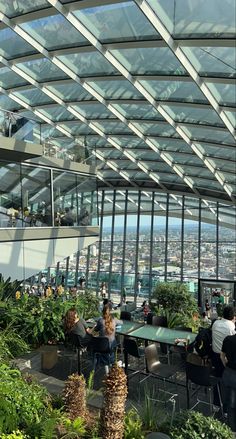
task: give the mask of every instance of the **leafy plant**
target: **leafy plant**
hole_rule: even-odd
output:
[[[64,340],[63,319],[68,309],[72,307],[76,308],[78,313],[86,318],[98,315],[98,299],[90,292],[86,292],[77,298],[70,297],[67,301],[62,295],[55,298],[52,296],[45,298],[41,298],[24,294],[17,300],[12,299],[8,301],[0,314],[0,327],[6,328],[9,324],[14,327],[27,343],[37,346],[44,344],[53,343]]]
[[[67,418],[63,420],[63,426],[66,428],[67,432],[67,433],[62,436],[61,435],[61,439],[71,439],[80,437],[85,435],[86,431],[85,425],[85,421],[81,418],[79,417],[73,420],[67,419]]]
[[[27,439],[30,437],[28,436],[27,436],[23,433],[18,430],[16,431],[11,432],[13,433],[7,434],[1,434],[1,439]]]
[[[157,305],[165,310],[167,310],[171,313],[177,313],[191,317],[194,313],[198,312],[197,304],[194,298],[188,290],[188,287],[184,284],[180,282],[170,283],[165,282],[157,284],[152,297],[157,301]]]
[[[14,358],[14,357],[22,355],[28,352],[29,352],[29,347],[28,345],[18,333],[14,329],[9,326],[5,329],[1,331],[0,329],[0,360],[6,362],[10,359]]]
[[[144,435],[142,430],[142,422],[139,415],[135,409],[130,409],[126,414],[124,420],[124,439],[144,439]]]
[[[0,383],[0,433],[8,433],[21,428],[34,437],[37,437],[37,435],[40,430],[40,424],[43,418],[47,416],[51,408],[50,403],[50,397],[45,388],[37,384],[34,379],[28,377],[24,379],[19,370],[11,368],[5,364],[0,364],[0,374],[1,378]]]
[[[11,297],[15,297],[15,293],[20,289],[21,282],[16,280],[16,281],[11,282],[10,280],[11,278],[9,277],[5,282],[3,279],[1,275],[0,276],[0,301],[8,301]]]
[[[163,425],[162,430],[163,431],[170,435],[171,439],[197,439],[201,438],[214,439],[233,439],[234,435],[230,428],[218,420],[211,417],[207,417],[203,414],[198,412],[192,411],[182,411],[175,416],[173,421],[172,428],[168,423]]]

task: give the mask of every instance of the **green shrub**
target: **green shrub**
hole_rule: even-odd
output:
[[[196,312],[198,312],[198,309],[196,301],[189,291],[187,286],[181,282],[167,283],[169,282],[158,283],[151,297],[156,300],[158,307],[161,307],[165,310],[167,310],[171,313],[176,313],[191,317]]]
[[[13,433],[7,434],[3,434],[1,435],[1,439],[27,439],[30,437],[28,436],[27,436],[23,433],[18,430],[16,431],[11,432]]]
[[[33,378],[28,375],[25,380],[18,369],[12,369],[5,364],[0,364],[0,374],[1,378],[0,383],[0,433],[10,433],[18,429],[24,430],[32,436],[36,438],[41,427],[40,426],[42,419],[48,416],[48,414],[51,409],[50,400],[50,396],[45,388],[37,384]]]
[[[142,431],[142,422],[139,415],[135,409],[131,409],[126,413],[124,421],[124,439],[144,439],[144,435]]]
[[[5,328],[10,325],[19,333],[26,342],[34,346],[38,346],[43,344],[52,343],[64,340],[63,319],[68,309],[72,307],[76,308],[79,314],[85,318],[95,317],[98,313],[98,300],[91,292],[87,291],[76,298],[70,298],[66,301],[64,296],[41,298],[24,294],[17,300],[9,300],[6,304],[0,315],[0,327]]]
[[[166,425],[163,429],[166,433],[170,435],[171,439],[200,439],[204,438],[211,439],[233,439],[233,432],[226,425],[222,423],[218,420],[211,417],[207,417],[201,413],[193,411],[183,411],[175,416],[173,422],[172,427]]]

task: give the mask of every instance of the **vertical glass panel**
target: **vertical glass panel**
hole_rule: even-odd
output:
[[[77,186],[76,175],[67,172],[63,172],[53,171],[53,182],[54,204],[54,210],[55,226],[72,226],[77,224],[77,217],[76,200],[77,196],[76,187]]]
[[[219,278],[224,279],[229,279],[233,280],[235,275],[236,259],[236,245],[234,241],[233,244],[230,240],[229,242],[225,242],[222,244],[220,243],[218,247],[218,274]]]
[[[183,272],[185,279],[193,277],[198,277],[198,249],[199,227],[198,219],[199,217],[199,202],[197,199],[186,197],[184,205],[184,232],[183,255]]]
[[[103,241],[111,241],[111,235],[112,221],[112,217],[110,216],[104,216],[103,219],[103,232],[102,230],[103,237]]]
[[[0,163],[0,179],[1,183],[0,206],[0,228],[13,227],[22,227],[22,213],[21,187],[20,182],[20,165],[16,164],[8,164]]]
[[[124,215],[118,215],[117,212],[115,216],[114,229],[114,240],[118,241],[122,241],[123,243],[124,229]]]
[[[154,214],[153,237],[153,243],[152,266],[152,276],[153,288],[158,281],[164,281],[165,269],[165,258],[166,236],[166,206],[167,200],[165,194],[161,194],[155,193],[154,200]]]
[[[168,237],[167,260],[167,277],[171,277],[171,276],[175,277],[180,275],[181,267],[181,250],[182,228],[182,203],[183,205],[182,197],[173,195],[169,196],[169,209],[168,232]]]
[[[112,270],[115,272],[119,272],[120,274],[122,270],[123,254],[123,241],[118,241],[114,240],[113,245],[113,253],[112,266]]]
[[[23,223],[25,227],[35,227],[52,226],[52,216],[51,193],[50,187],[51,187],[50,175],[50,171],[47,169],[30,167],[26,166],[22,166],[21,174],[22,182],[22,197],[23,219]]]
[[[219,205],[219,242],[230,242],[235,243],[236,241],[236,211],[235,206],[227,205]]]
[[[202,201],[201,218],[201,235],[200,258],[200,276],[204,278],[207,277],[216,277],[216,204],[212,202],[208,202],[208,208]]]
[[[90,30],[101,42],[105,43],[117,41],[127,41],[148,39],[158,39],[158,34],[154,28],[134,2],[125,2],[121,3],[107,5],[86,9],[82,9],[79,11],[73,12],[83,24],[90,29]]]

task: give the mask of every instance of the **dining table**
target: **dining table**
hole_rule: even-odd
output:
[[[147,324],[138,322],[128,321],[123,321],[123,324],[117,327],[116,333],[138,339],[143,340],[146,347],[149,342],[164,343],[167,347],[167,353],[168,363],[170,363],[169,347],[174,345],[185,346],[186,348],[193,343],[195,339],[197,334],[192,333],[184,330],[173,329],[157,326]]]

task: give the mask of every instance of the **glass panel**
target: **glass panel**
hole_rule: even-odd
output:
[[[76,122],[69,122],[69,121],[66,123],[61,123],[61,126],[70,131],[72,135],[80,135],[84,136],[91,133],[92,133],[93,135],[94,131],[86,125],[78,121]]]
[[[34,38],[43,46],[48,50],[55,50],[62,47],[64,48],[80,46],[81,45],[88,45],[88,41],[60,14],[56,15],[52,15],[48,17],[38,18],[35,20],[29,22],[23,23],[20,26]]]
[[[173,105],[175,106],[167,105],[163,105],[163,107],[170,115],[176,122],[198,123],[201,124],[211,124],[215,126],[224,126],[220,118],[217,114],[213,109],[206,108],[201,108],[185,107],[182,105]]]
[[[20,15],[25,14],[32,11],[39,10],[44,8],[48,8],[49,6],[48,2],[45,0],[34,0],[34,2],[27,2],[26,4],[25,0],[19,0],[15,1],[7,2],[4,0],[0,0],[0,10],[9,17],[14,17]]]
[[[210,90],[213,94],[217,101],[222,105],[235,105],[236,87],[236,83],[229,84],[213,83],[207,82],[207,85]]]
[[[236,207],[227,205],[223,206],[219,205],[219,242],[228,242],[235,243],[236,241],[236,215],[235,208]]]
[[[16,102],[10,98],[6,95],[1,94],[0,97],[0,108],[1,108],[5,110],[14,111],[22,108],[21,105]]]
[[[41,143],[41,139],[40,132],[41,128],[40,124],[33,120],[28,119],[25,117],[23,117],[23,113],[4,112],[0,110],[0,133],[6,137],[11,137],[16,139],[25,141],[30,142]]]
[[[12,164],[0,163],[0,176],[1,184],[0,207],[0,228],[13,227],[22,227],[22,201],[21,197],[20,174],[20,165],[16,164]]]
[[[89,119],[97,119],[102,118],[100,119],[114,118],[115,116],[107,109],[105,105],[104,105],[97,102],[96,103],[86,104],[80,105],[71,105],[71,107],[78,111],[85,117]]]
[[[95,99],[84,88],[78,84],[74,82],[73,83],[69,80],[67,81],[66,82],[62,84],[58,84],[47,86],[47,88],[53,92],[65,101],[67,102],[72,101],[77,101],[90,100]]]
[[[128,134],[131,132],[129,128],[121,122],[117,121],[118,122],[101,121],[103,122],[94,122],[94,126],[95,125],[103,131],[104,133],[109,134],[119,134],[119,133],[123,134]]]
[[[190,277],[198,277],[198,247],[199,227],[198,227],[199,209],[198,211],[199,204],[197,199],[193,199],[186,197],[184,205],[184,232],[183,255],[183,272],[185,276]]]
[[[133,103],[135,104],[113,104],[114,107],[123,114],[126,118],[131,119],[140,119],[159,120],[164,120],[163,116],[150,105],[144,103],[140,105],[141,104],[137,104]]]
[[[209,75],[219,77],[235,77],[235,71],[236,47],[192,47],[190,48],[186,47],[182,49],[189,58],[191,62],[201,76],[207,76]]]
[[[38,89],[28,89],[24,90],[18,91],[13,92],[13,94],[21,99],[25,102],[32,106],[42,105],[43,104],[54,103],[54,101],[48,96],[44,93]]]
[[[219,244],[218,249],[218,261],[219,267],[218,266],[219,273],[219,278],[224,279],[229,279],[234,280],[236,262],[235,247],[235,242],[229,241],[230,242],[226,242],[223,244]]]
[[[217,143],[223,143],[234,144],[233,138],[230,133],[229,134],[226,130],[219,131],[221,130],[214,129],[210,129],[202,127],[184,126],[183,128],[187,135],[193,140],[198,140],[209,141],[209,142],[213,141]]]
[[[50,170],[41,168],[34,168],[30,167],[22,166],[22,196],[23,218],[23,225],[26,227],[33,227],[52,226],[51,204],[50,175]]]
[[[135,123],[134,121],[134,125],[139,129],[140,129],[143,134],[148,135],[152,135],[165,136],[170,137],[170,136],[174,137],[178,136],[178,135],[173,127],[166,123],[161,124],[155,123]]]
[[[159,36],[148,20],[142,13],[138,7],[132,2],[122,2],[124,3],[113,4],[95,7],[74,12],[74,13],[78,18],[101,42],[105,43],[117,41],[126,41],[152,39],[157,39]]]
[[[53,121],[56,122],[76,119],[76,117],[64,108],[58,105],[55,105],[55,106],[40,110],[42,113],[43,114]]]
[[[15,58],[13,57],[18,57],[36,53],[36,49],[35,49],[22,38],[15,33],[14,31],[9,28],[5,28],[5,29],[0,30],[0,42],[1,40],[0,54],[8,60]]]
[[[6,89],[15,87],[27,84],[27,81],[19,76],[14,72],[12,71],[7,67],[3,67],[1,68],[0,69],[0,86]]]
[[[38,59],[25,62],[21,63],[18,63],[17,66],[21,69],[27,74],[34,79],[40,82],[47,81],[51,81],[57,79],[63,79],[68,77],[65,73],[49,60],[45,58],[40,58],[42,59]]]
[[[183,38],[187,36],[193,38],[201,37],[206,38],[211,37],[216,38],[233,37],[235,30],[235,2],[232,0],[222,3],[222,0],[203,0],[205,1],[189,0],[187,3],[186,0],[160,0],[158,2],[155,0],[148,0],[148,2],[155,12],[161,16],[165,25],[175,38]]]
[[[166,75],[170,74],[175,75],[185,75],[186,71],[169,48],[158,48],[155,47],[151,48],[144,48],[116,50],[111,50],[112,54],[128,69],[131,74],[138,75],[153,75],[157,74],[162,75]],[[155,64],[153,61],[155,58]]]
[[[201,242],[215,242],[216,238],[216,203],[210,202],[205,202],[209,205],[208,206],[207,208],[203,202],[202,203],[202,210],[201,237]]]
[[[97,51],[93,51],[85,53],[87,52],[59,56],[57,57],[63,62],[77,74],[81,77],[97,76],[106,75],[116,75],[120,73]]]
[[[164,101],[168,100],[180,102],[187,101],[185,102],[207,103],[207,101],[205,97],[199,88],[196,84],[192,82],[174,81],[164,81],[160,80],[160,81],[149,79],[147,80],[140,80],[141,84],[159,101]]]
[[[115,80],[110,80],[105,81],[101,81],[99,80],[95,82],[93,81],[86,81],[99,93],[106,99],[136,99],[143,98],[142,94],[128,81],[119,79]]]

